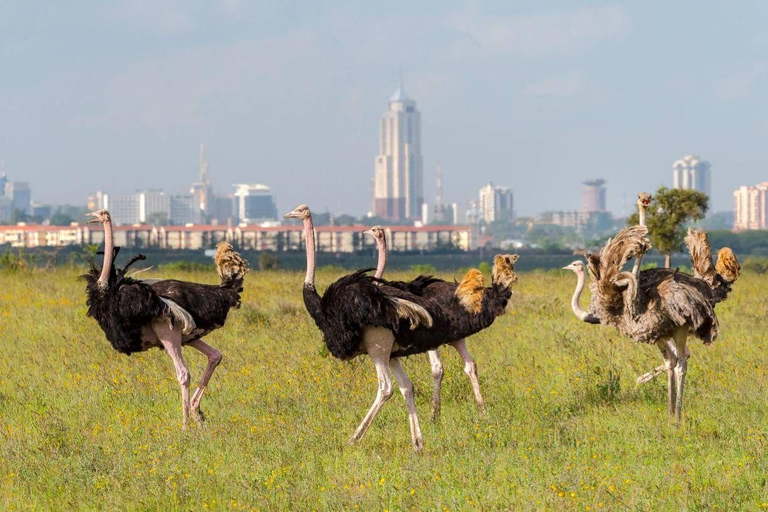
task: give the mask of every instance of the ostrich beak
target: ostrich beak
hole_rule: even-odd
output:
[[[297,211],[297,209],[292,210],[292,211],[285,214],[284,213],[284,218],[301,218],[301,214]]]
[[[93,212],[85,214],[87,216],[91,216],[96,217],[87,221],[87,224],[95,223],[99,223],[100,221],[96,213]]]
[[[375,238],[375,237],[371,229],[369,229],[364,231],[361,233],[369,235]]]

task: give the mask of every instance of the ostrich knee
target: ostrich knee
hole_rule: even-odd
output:
[[[185,388],[189,386],[190,382],[190,374],[187,368],[180,368],[177,372],[177,379],[180,385]]]

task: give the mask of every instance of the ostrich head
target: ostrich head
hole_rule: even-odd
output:
[[[584,264],[581,260],[577,260],[566,266],[562,267],[562,269],[569,270],[573,271],[577,276],[584,276]]]
[[[85,215],[95,217],[88,221],[87,224],[96,223],[102,223],[102,224],[106,223],[111,222],[111,218],[109,212],[105,209],[101,209],[87,214]]]
[[[378,243],[385,239],[385,233],[384,229],[380,226],[374,226],[369,229],[362,233],[372,236]]]
[[[637,205],[639,209],[644,210],[649,206],[652,199],[652,195],[646,192],[642,192],[638,194]]]
[[[303,220],[311,217],[311,212],[308,206],[304,204],[301,204],[293,209],[291,212],[284,214],[284,218],[292,218],[299,219]]]

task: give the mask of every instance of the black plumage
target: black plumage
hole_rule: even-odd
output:
[[[392,352],[392,357],[402,357],[434,350],[442,345],[463,339],[479,332],[491,326],[497,317],[503,314],[512,293],[510,289],[494,284],[490,287],[483,288],[479,311],[471,313],[466,310],[456,293],[460,283],[453,283],[430,276],[420,276],[409,282],[382,280],[385,284],[405,290],[421,298],[421,303],[433,317],[433,325],[430,329],[421,328],[411,331],[402,331],[396,338],[400,348]]]
[[[411,346],[417,341],[404,333],[420,332],[423,327],[412,330],[413,317],[397,311],[400,300],[413,302],[423,307],[425,301],[405,290],[387,285],[381,286],[380,281],[365,274],[374,269],[364,269],[342,277],[330,285],[321,298],[313,284],[305,283],[303,291],[305,306],[323,335],[324,341],[330,353],[340,359],[348,359],[361,354],[363,328],[367,326],[382,327],[392,330],[396,342],[399,346]]]
[[[91,260],[91,270],[81,277],[86,283],[88,315],[96,320],[115,350],[127,355],[148,349],[142,340],[142,328],[157,318],[168,315],[168,308],[148,284],[124,276],[124,268],[119,271],[112,265],[110,271],[110,277],[106,286],[100,286],[98,282],[100,271]]]

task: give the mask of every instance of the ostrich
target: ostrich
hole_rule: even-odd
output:
[[[417,452],[423,448],[423,440],[416,411],[412,384],[398,359],[391,357],[392,351],[400,347],[402,341],[399,337],[403,330],[415,329],[419,326],[432,327],[433,317],[418,303],[418,298],[402,290],[378,283],[363,270],[343,277],[329,285],[322,297],[317,292],[314,282],[316,261],[314,230],[311,211],[307,205],[299,205],[283,217],[302,220],[304,229],[307,263],[303,292],[305,307],[323,334],[324,340],[330,353],[341,360],[349,360],[361,354],[367,354],[373,361],[377,373],[378,391],[372,406],[350,439],[352,444],[360,441],[383,405],[391,397],[393,390],[390,369],[394,374],[405,401],[408,414],[413,447]]]
[[[437,300],[413,293],[407,289],[392,285],[384,280],[365,275],[368,270],[362,270],[341,278],[328,287],[321,298],[314,286],[315,260],[314,228],[310,209],[305,205],[300,205],[284,216],[303,220],[306,244],[307,270],[304,285],[304,300],[306,308],[323,334],[325,343],[332,355],[344,361],[365,353],[373,360],[379,383],[377,396],[372,406],[350,440],[354,444],[363,437],[379,410],[392,394],[392,384],[388,369],[394,373],[406,402],[410,423],[413,446],[418,451],[424,447],[415,407],[412,384],[405,373],[398,358],[431,350],[446,342],[451,334],[451,328],[458,323],[476,329],[504,308],[511,292],[494,286],[496,297],[506,295],[506,299],[489,300],[491,293],[486,294],[482,288],[482,274],[471,271],[459,287],[458,300],[476,313],[470,318],[454,317],[453,312],[442,307]],[[413,286],[422,289],[430,279],[424,279]],[[504,271],[501,267],[498,271],[500,281],[506,279]]]
[[[447,310],[452,310],[455,316],[470,316],[476,313],[465,309],[455,294],[460,284],[452,283],[426,276],[420,276],[409,283],[387,281],[390,285],[405,289],[419,295],[437,300],[441,307]],[[477,372],[477,365],[467,349],[465,337],[491,325],[496,316],[489,316],[482,325],[467,329],[460,325],[453,325],[450,336],[441,344],[449,344],[457,351],[464,362],[464,371],[470,380],[478,409],[481,414],[485,415],[485,407],[480,388]],[[514,273],[514,262],[518,259],[517,255],[497,256],[494,266],[494,282],[499,286],[488,289],[489,296],[504,303],[504,307],[498,308],[494,311],[499,314],[503,313],[509,297],[506,292],[512,283],[517,279]],[[432,419],[437,420],[440,414],[440,391],[444,371],[437,348],[427,351],[432,369],[433,382]],[[381,278],[386,266],[388,250],[384,229],[379,226],[375,226],[364,232],[373,237],[377,243],[378,253],[378,261],[375,277]],[[470,277],[475,279],[479,276],[482,280],[482,274],[470,271]],[[484,287],[480,281],[479,291]],[[469,309],[477,309],[476,305]]]
[[[105,238],[104,260],[100,271],[91,261],[91,271],[82,277],[86,282],[88,315],[96,320],[115,350],[128,355],[155,347],[166,349],[173,361],[182,396],[182,427],[186,428],[188,415],[198,422],[205,418],[199,406],[207,385],[222,356],[220,352],[203,341],[202,337],[224,325],[230,308],[239,308],[244,277],[247,272],[247,264],[229,243],[223,242],[218,245],[214,259],[221,281],[219,285],[209,285],[173,280],[153,280],[141,281],[124,276],[127,267],[137,259],[145,259],[140,255],[122,269],[115,269],[114,261],[118,249],[114,247],[111,218],[107,210],[102,209],[87,215],[94,217],[89,223],[103,223]],[[206,369],[190,401],[189,392],[190,376],[181,351],[183,345],[191,346],[204,354],[208,359]]]
[[[668,397],[669,413],[679,421],[681,417],[684,381],[687,370],[686,345],[688,335],[692,333],[708,345],[717,338],[719,324],[714,309],[715,303],[725,300],[739,272],[738,262],[730,249],[724,248],[719,252],[717,266],[713,268],[709,244],[705,233],[690,230],[686,241],[689,245],[695,276],[691,276],[668,269],[651,269],[640,272],[638,280],[631,272],[622,271],[623,264],[643,250],[647,228],[641,225],[621,230],[618,235],[604,246],[598,255],[588,255],[589,269],[594,281],[591,288],[593,295],[589,314],[579,308],[579,296],[584,286],[584,264],[579,260],[564,267],[575,272],[578,279],[572,302],[573,312],[582,320],[597,318],[601,324],[610,325],[637,342],[657,344],[662,354],[669,379]]]

